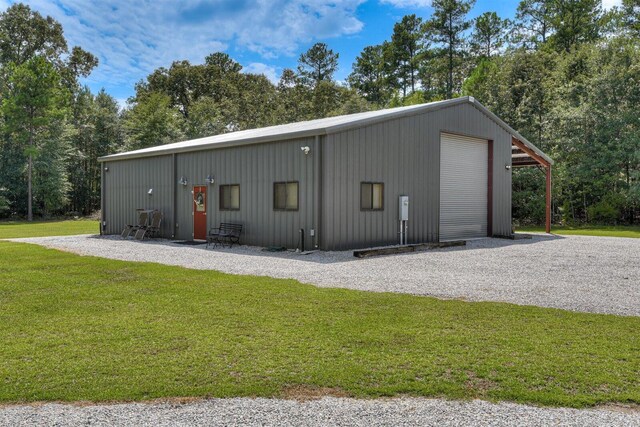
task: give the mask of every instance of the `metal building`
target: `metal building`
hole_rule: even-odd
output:
[[[350,249],[399,243],[402,234],[406,243],[435,242],[489,236],[511,236],[511,167],[541,165],[547,169],[547,201],[550,193],[551,159],[472,97],[236,132],[106,156],[99,159],[102,164],[102,233],[117,234],[135,219],[136,209],[158,209],[164,214],[161,235],[179,240],[204,239],[208,229],[224,222],[243,223],[242,244],[298,248],[303,235],[306,249],[317,248],[327,250]]]

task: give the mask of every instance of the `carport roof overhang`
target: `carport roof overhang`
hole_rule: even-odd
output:
[[[543,152],[472,97],[463,97],[454,99],[410,106],[346,115],[255,129],[234,132],[158,146],[132,151],[114,154],[98,158],[100,162],[113,161],[148,157],[229,147],[263,143],[326,135],[404,117],[425,113],[463,104],[471,104],[523,144],[531,155],[543,160],[550,165],[554,162]]]
[[[546,180],[545,215],[545,231],[549,234],[551,231],[551,190],[552,166],[553,162],[546,156],[542,156],[537,152],[533,150],[521,140],[514,136],[512,136],[512,168],[533,167],[541,167],[545,169]]]

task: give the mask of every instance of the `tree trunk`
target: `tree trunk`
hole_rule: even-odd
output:
[[[411,82],[411,92],[414,93],[415,91],[415,81],[414,72],[415,74],[414,65],[414,54],[411,50],[410,55],[409,62],[410,70],[411,76],[410,74]]]
[[[447,87],[447,98],[450,99],[452,98],[453,86],[453,46],[454,40],[453,29],[452,16],[453,15],[449,14],[449,46],[448,53],[449,59],[448,63],[449,69]]]

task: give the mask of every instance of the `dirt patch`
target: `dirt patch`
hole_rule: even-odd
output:
[[[334,387],[321,387],[301,385],[292,385],[284,388],[280,393],[280,397],[287,400],[294,400],[300,402],[315,400],[319,400],[325,397],[337,397],[341,398],[350,397],[344,390]]]
[[[488,378],[476,376],[478,375],[472,371],[467,371],[468,380],[465,383],[466,388],[472,390],[476,391],[482,396],[486,395],[486,393],[492,390],[499,388],[498,384],[494,381]]]

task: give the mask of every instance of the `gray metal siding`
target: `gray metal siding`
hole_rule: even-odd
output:
[[[176,237],[180,239],[191,239],[193,231],[192,202],[192,190],[194,185],[205,185],[205,180],[208,175],[215,176],[215,185],[208,185],[207,210],[207,218],[208,228],[215,227],[221,222],[231,222],[244,224],[241,243],[262,246],[284,246],[290,248],[297,248],[299,239],[299,229],[305,228],[305,247],[311,248],[309,229],[313,228],[313,171],[315,150],[313,137],[289,141],[177,154],[177,177],[186,176],[189,186],[178,186],[176,203],[177,207]],[[299,211],[273,211],[273,183],[280,181],[299,181]],[[240,211],[224,211],[219,209],[219,187],[225,184],[240,184]],[[307,156],[300,149],[304,146],[309,146],[311,151]]]
[[[215,184],[208,187],[208,228],[216,226],[222,221],[240,222],[244,224],[242,243],[264,246],[278,245],[293,248],[298,245],[299,229],[304,228],[307,249],[314,244],[309,234],[311,228],[318,230],[320,249],[345,249],[397,243],[398,239],[397,199],[401,194],[410,196],[409,243],[439,241],[439,214],[440,132],[457,133],[494,141],[493,202],[493,235],[505,235],[511,233],[511,173],[504,167],[511,164],[511,134],[472,104],[465,103],[412,116],[397,118],[319,137],[320,151],[316,146],[314,137],[231,147],[128,160],[107,161],[102,165],[110,168],[104,177],[105,234],[117,234],[128,223],[135,221],[135,208],[153,208],[162,210],[165,216],[162,228],[162,235],[170,238],[175,224],[177,239],[191,239],[193,230],[192,205],[192,185],[204,184],[208,174],[215,176]],[[293,212],[273,211],[273,183],[277,181],[298,181],[300,210]],[[360,185],[362,181],[384,182],[384,211],[368,212],[360,210]],[[220,211],[218,207],[220,184],[241,184],[241,207],[239,211]],[[321,193],[316,200],[320,207],[315,219],[321,226],[314,224],[314,187],[321,187]],[[179,176],[185,176],[190,184],[186,187],[175,184]],[[303,145],[311,147],[311,153],[305,156],[300,149]],[[321,171],[314,173],[314,165],[321,165]],[[155,189],[152,197],[146,194],[149,188]]]
[[[391,244],[398,242],[398,195],[408,195],[410,199],[408,243],[439,241],[439,212],[440,132],[455,133],[494,141],[493,200],[493,235],[505,235],[511,233],[511,173],[504,167],[511,164],[511,135],[472,104],[461,104],[455,106],[418,115],[396,119],[326,136],[323,151],[323,175],[322,248],[333,250]],[[360,210],[360,185],[362,181],[385,182],[384,211],[370,212]]]
[[[103,194],[103,219],[106,223],[104,231],[105,234],[119,234],[127,224],[136,224],[136,209],[157,209],[163,212],[164,216],[161,226],[161,234],[167,237],[171,236],[171,222],[170,215],[172,203],[172,192],[171,161],[172,157],[170,155],[144,159],[135,159],[102,163],[103,170],[106,166],[109,171],[104,171]],[[153,195],[147,195],[148,189],[153,189]]]

